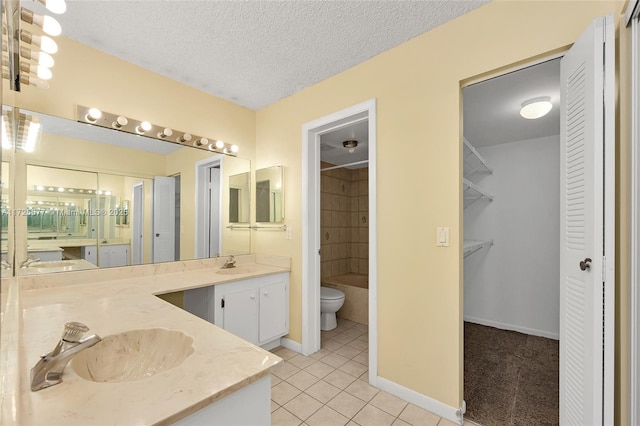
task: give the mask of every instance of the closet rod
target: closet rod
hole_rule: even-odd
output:
[[[342,168],[355,165],[364,164],[368,163],[368,160],[361,160],[363,161],[359,161],[346,164],[342,165],[334,166],[325,168],[320,170],[320,172],[328,171],[330,170]]]

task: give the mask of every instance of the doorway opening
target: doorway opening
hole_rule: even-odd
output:
[[[340,275],[357,270],[358,274],[368,277],[368,291],[365,297],[369,310],[366,320],[368,324],[359,324],[368,337],[360,342],[368,348],[368,369],[369,383],[375,384],[377,376],[377,283],[376,258],[377,250],[376,227],[376,153],[375,100],[370,100],[303,125],[303,260],[302,313],[303,331],[300,352],[305,356],[321,350],[321,276]],[[350,140],[358,140],[358,146],[342,143]],[[357,195],[350,190],[357,186]],[[352,235],[357,236],[358,241],[351,240]],[[364,214],[359,213],[361,202]],[[339,154],[332,157],[330,151]],[[366,134],[366,142],[361,138]],[[358,210],[351,211],[352,206]],[[366,175],[366,179],[358,179]]]
[[[222,179],[223,161],[222,156],[216,156],[196,162],[196,231],[195,235],[196,251],[196,258],[207,258],[220,256],[222,252],[222,189],[221,191]]]
[[[483,424],[524,424],[532,422],[553,425],[559,420],[560,249],[560,63],[557,58],[468,86],[463,89],[464,157],[464,382],[465,418]],[[551,111],[537,119],[528,119],[518,114],[522,105],[529,101],[543,98],[550,102]]]

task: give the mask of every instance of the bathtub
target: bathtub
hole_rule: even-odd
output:
[[[328,277],[321,279],[321,285],[325,287],[335,288],[345,293],[345,302],[343,306],[337,313],[338,317],[353,321],[362,324],[368,325],[368,275],[352,273]]]

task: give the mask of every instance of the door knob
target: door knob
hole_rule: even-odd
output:
[[[161,235],[158,233],[156,233],[155,236],[158,237]]]
[[[592,259],[590,258],[586,258],[582,261],[580,261],[580,268],[583,272],[584,271],[590,268],[590,264],[592,261]]]

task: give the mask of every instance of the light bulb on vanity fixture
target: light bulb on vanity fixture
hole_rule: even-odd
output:
[[[180,143],[185,143],[191,141],[192,137],[191,134],[187,133],[184,133],[184,134],[176,140]]]
[[[344,148],[348,149],[349,154],[350,153],[353,153],[358,144],[359,143],[355,140],[347,140],[342,143]]]
[[[90,108],[88,112],[85,116],[85,120],[91,123],[95,123],[96,121],[102,117],[102,112],[97,108]]]
[[[520,114],[523,118],[528,119],[537,119],[542,117],[551,111],[553,106],[551,102],[551,98],[547,96],[539,97],[527,100],[521,104]]]
[[[143,134],[151,130],[152,128],[152,124],[147,121],[142,121],[136,128],[136,132],[140,134]]]
[[[128,120],[126,117],[122,116],[118,116],[114,122],[112,123],[112,127],[119,129],[128,124]]]
[[[215,147],[216,149],[220,149],[224,148],[224,142],[220,140],[217,140],[215,143]]]
[[[195,147],[196,146],[204,146],[209,144],[209,140],[207,138],[203,137],[198,139],[194,142]]]
[[[168,128],[164,128],[161,132],[158,132],[157,137],[161,139],[168,138],[166,137],[170,137],[174,134],[173,133],[172,129]]]

